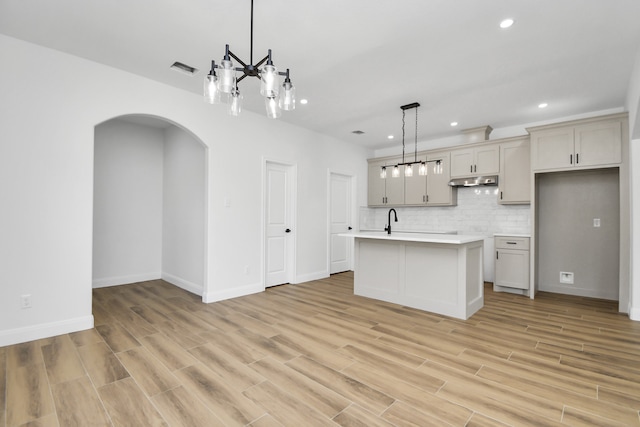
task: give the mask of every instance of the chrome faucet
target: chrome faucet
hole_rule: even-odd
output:
[[[395,222],[398,222],[396,210],[393,208],[391,208],[388,213],[388,224],[385,228],[385,231],[387,231],[387,234],[391,234],[391,212],[393,212]]]

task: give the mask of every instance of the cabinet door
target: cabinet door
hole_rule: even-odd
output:
[[[387,174],[385,186],[386,190],[386,205],[400,205],[404,204],[404,174],[401,166],[400,173],[398,177],[393,177],[391,171],[393,167],[387,167]],[[397,161],[401,161],[400,159]]]
[[[559,169],[572,167],[574,160],[574,134],[572,126],[567,128],[553,129],[534,132],[531,135],[532,153],[531,164],[533,171]]]
[[[385,204],[385,187],[386,179],[380,177],[381,168],[384,164],[384,162],[370,162],[368,168],[368,206],[381,206]],[[387,170],[388,176],[391,171]]]
[[[575,127],[575,152],[576,158],[574,162],[576,167],[615,164],[621,163],[621,121],[613,121],[611,122],[606,122],[587,124]]]
[[[451,178],[464,177],[468,177],[474,175],[473,171],[474,153],[473,149],[461,149],[459,150],[453,150],[450,152],[451,158],[451,171],[450,169]]]
[[[457,189],[448,185],[450,178],[450,153],[437,153],[426,156],[429,161],[440,160],[441,162],[439,166],[434,161],[427,164],[428,171],[427,180],[427,205],[431,206],[454,205],[457,203]],[[436,173],[438,166],[442,173]]]
[[[522,289],[529,289],[529,251],[502,249],[496,250],[495,271],[495,285],[499,286]]]
[[[498,174],[500,165],[499,160],[499,145],[488,145],[484,146],[476,147],[474,151],[474,175],[482,176],[483,175],[493,175]]]
[[[527,139],[501,144],[500,149],[500,162],[499,191],[498,202],[505,204],[526,204],[530,203],[531,192],[530,181],[531,176],[530,155],[530,145],[528,137]]]
[[[419,165],[413,165],[413,172],[412,176],[404,176],[404,183],[405,187],[404,202],[405,205],[423,205],[426,203],[427,187],[427,176],[423,175],[419,175]],[[417,157],[417,161],[425,161],[427,156],[422,155]]]

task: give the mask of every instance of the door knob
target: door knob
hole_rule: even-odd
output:
[[[291,231],[292,230],[288,228],[284,231],[287,233],[290,233]]]
[[[352,227],[350,226],[349,225],[348,230],[352,230]]]

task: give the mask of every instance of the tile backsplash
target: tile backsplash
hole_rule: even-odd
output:
[[[398,222],[393,224],[393,229],[399,231],[436,231],[440,232],[455,231],[459,234],[482,235],[489,237],[496,233],[530,234],[530,205],[500,205],[497,201],[497,187],[459,187],[457,196],[458,202],[457,206],[443,207],[401,207],[395,208],[398,215]],[[383,230],[387,221],[388,208],[377,208],[361,207],[359,222],[361,230]]]

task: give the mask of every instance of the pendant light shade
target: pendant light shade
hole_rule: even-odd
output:
[[[281,111],[282,111],[279,106],[278,101],[275,97],[270,97],[265,99],[265,103],[267,114],[268,117],[274,119],[279,118],[281,115]]]
[[[267,64],[269,65],[265,65],[261,73],[261,85],[260,92],[262,96],[269,98],[274,98],[278,95],[279,87],[279,79],[277,69],[275,66]],[[269,49],[269,56],[271,52]]]
[[[400,176],[399,167],[400,166],[396,165],[393,168],[392,173],[392,177],[395,178],[399,177]]]
[[[219,79],[215,72],[214,64],[212,61],[212,68],[210,74],[207,75],[204,82],[204,98],[206,102],[213,104],[219,103],[221,98],[220,91],[218,87],[219,83]]]
[[[221,62],[220,71],[219,90],[224,93],[230,94],[234,89],[236,85],[235,71],[233,67],[233,63],[227,59],[223,59]]]
[[[246,63],[230,51],[228,43],[225,47],[225,54],[219,66],[212,60],[212,71],[205,77],[204,88],[205,102],[216,103],[221,100],[221,93],[228,94],[229,114],[236,116],[240,113],[242,97],[239,92],[237,84],[246,77],[255,77],[260,79],[260,94],[265,97],[266,112],[269,118],[280,118],[282,110],[289,111],[295,109],[295,90],[289,77],[289,68],[286,73],[278,71],[272,61],[272,51],[268,49],[268,55],[256,63],[253,62],[253,0],[251,0],[251,28],[250,61]],[[234,67],[231,58],[232,58],[243,67]],[[280,76],[286,76],[284,84],[280,86]],[[241,76],[236,79],[236,72],[242,72]],[[217,68],[220,75],[214,74]]]
[[[421,162],[419,168],[419,174],[420,176],[424,176],[427,175],[427,167],[426,162]]]
[[[237,87],[231,91],[229,99],[229,111],[228,109],[229,114],[233,116],[237,116],[240,114],[242,106],[242,101],[243,97]]]
[[[380,178],[382,179],[386,179],[387,175],[387,171],[385,166],[382,166],[380,172]]]
[[[296,100],[295,95],[295,88],[291,82],[289,75],[289,68],[286,72],[286,77],[281,89],[279,100],[279,104],[280,108],[286,111],[290,111],[295,109],[295,104]]]
[[[412,177],[413,175],[413,165],[409,164],[407,164],[406,166],[405,164],[405,169],[404,173],[405,177]]]

